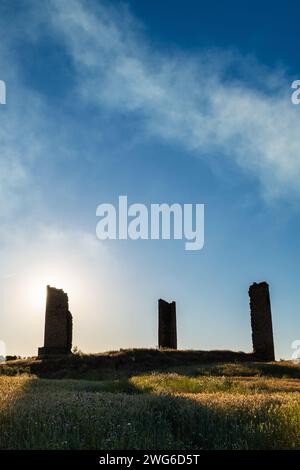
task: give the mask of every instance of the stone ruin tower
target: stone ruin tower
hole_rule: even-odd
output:
[[[169,303],[159,298],[158,305],[159,317],[158,340],[159,348],[164,348],[177,349],[177,337],[176,314],[176,304],[174,301]]]
[[[43,356],[59,354],[70,354],[72,347],[72,316],[69,310],[68,301],[68,295],[61,289],[57,289],[53,287],[47,286],[47,295],[46,304],[45,323],[44,346],[38,349],[38,355]]]
[[[257,358],[267,361],[275,361],[272,323],[271,308],[269,289],[269,285],[265,282],[260,283],[254,283],[250,286],[249,290],[251,317],[253,351]]]

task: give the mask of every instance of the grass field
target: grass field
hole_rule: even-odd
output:
[[[112,378],[104,380],[46,379],[24,374],[0,376],[1,403],[0,408],[0,449],[189,449],[193,450],[210,449],[300,449],[300,367],[293,365],[243,363],[245,364],[225,364],[182,366],[162,372],[153,372]]]

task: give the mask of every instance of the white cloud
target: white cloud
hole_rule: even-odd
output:
[[[15,210],[25,205],[28,199],[34,200],[36,188],[33,182],[33,166],[39,158],[43,157],[49,150],[51,140],[47,134],[48,121],[47,108],[45,104],[37,93],[25,86],[22,82],[22,76],[13,52],[9,53],[14,50],[13,40],[8,31],[2,28],[3,18],[0,18],[0,73],[6,84],[6,104],[0,107],[0,198],[2,223],[0,229],[0,233],[3,226],[3,218],[9,218]],[[31,190],[25,193],[27,188]]]
[[[170,53],[157,51],[148,45],[138,23],[124,10],[120,12],[94,2],[91,10],[80,0],[52,0],[52,27],[63,36],[66,47],[73,59],[77,70],[79,89],[84,99],[112,110],[139,114],[143,118],[147,132],[164,139],[178,143],[190,152],[203,158],[211,158],[213,154],[225,155],[245,171],[255,176],[261,183],[264,195],[269,198],[284,195],[295,195],[299,193],[300,163],[300,130],[299,109],[291,104],[289,97],[289,81],[282,70],[270,70],[258,64],[250,57],[243,58],[234,53],[211,51],[201,52],[188,56],[177,51]],[[240,79],[232,80],[231,69],[240,74]]]

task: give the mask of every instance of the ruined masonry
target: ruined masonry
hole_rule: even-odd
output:
[[[67,294],[61,289],[57,289],[53,287],[47,286],[47,295],[45,321],[44,347],[39,348],[38,353],[39,357],[44,357],[49,355],[66,354],[70,354],[72,346],[72,316],[69,310]],[[270,298],[269,291],[269,286],[266,282],[252,283],[249,289],[253,350],[249,356],[250,360],[275,361]],[[159,298],[158,305],[158,342],[159,348],[177,349],[176,302],[169,303]]]
[[[159,298],[158,304],[159,318],[159,325],[158,338],[159,348],[164,348],[177,349],[177,337],[176,314],[176,304],[174,301],[169,303]]]
[[[267,361],[274,361],[275,359],[273,337],[273,333],[271,311],[271,307],[269,291],[269,286],[265,281],[260,283],[254,283],[250,286],[249,290],[251,317],[252,336],[253,346],[253,352],[257,358]]]
[[[56,354],[70,354],[72,347],[72,316],[69,310],[67,294],[61,289],[57,289],[53,287],[47,286],[46,312],[45,315],[45,324],[44,347],[39,348],[38,353],[39,356],[44,356]]]

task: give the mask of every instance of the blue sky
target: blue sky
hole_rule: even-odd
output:
[[[155,1],[112,2],[68,0],[30,1],[0,0],[0,79],[5,80],[7,88],[7,104],[0,107],[1,284],[1,338],[6,344],[8,353],[31,355],[42,345],[44,320],[44,286],[49,283],[68,291],[74,320],[74,343],[82,350],[90,352],[127,347],[151,347],[157,344],[157,301],[159,297],[177,301],[179,348],[251,350],[251,333],[247,289],[253,281],[266,280],[270,283],[276,356],[291,358],[291,342],[299,338],[299,279],[300,107],[291,104],[291,81],[300,78],[297,44],[300,7],[296,2],[261,2]],[[205,203],[205,246],[200,252],[186,252],[182,241],[101,241],[96,239],[96,206],[103,202],[117,203],[120,194],[128,195],[129,203]]]

